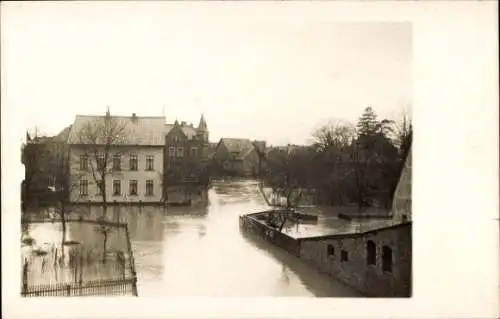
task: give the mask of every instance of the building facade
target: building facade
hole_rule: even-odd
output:
[[[208,165],[208,155],[210,146],[209,139],[209,130],[204,115],[202,115],[197,128],[192,124],[176,121],[172,124],[165,124],[164,131],[165,136],[164,159],[164,196],[167,202],[175,203],[202,202],[207,201],[206,187],[209,180],[207,167]]]
[[[214,164],[218,169],[220,173],[224,174],[249,177],[247,176],[257,176],[259,172],[261,159],[259,155],[259,150],[264,154],[265,146],[265,142],[255,141],[253,143],[250,139],[227,138],[221,138],[216,148],[212,159]]]
[[[161,203],[163,199],[164,128],[165,117],[139,117],[134,113],[131,117],[121,116],[111,116],[109,112],[104,116],[76,116],[69,135],[68,142],[70,149],[70,200],[74,203],[102,203],[105,199],[107,203]]]

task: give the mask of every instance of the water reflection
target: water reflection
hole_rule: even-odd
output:
[[[262,211],[268,208],[259,191],[256,182],[240,181],[216,182],[208,192],[209,203],[188,207],[128,206],[109,207],[105,218],[128,223],[133,250],[135,255],[139,295],[144,296],[246,296],[354,296],[356,293],[316,271],[293,256],[269,244],[250,239],[239,232],[239,214]],[[67,232],[71,238],[92,239],[97,243],[102,242],[101,236],[92,229],[69,227]],[[100,218],[103,213],[100,207],[79,207],[74,210],[87,218]],[[109,240],[111,246],[120,246],[119,236],[113,235]]]

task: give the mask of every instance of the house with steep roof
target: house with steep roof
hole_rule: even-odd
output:
[[[146,203],[163,202],[163,180],[165,136],[165,117],[144,117],[138,116],[134,113],[130,116],[110,116],[109,109],[105,116],[99,115],[93,116],[77,115],[74,122],[69,131],[67,142],[70,149],[70,182],[73,186],[70,193],[70,200],[74,203],[102,202],[105,195],[107,202]],[[100,171],[95,168],[102,168],[106,172],[104,180],[98,178]],[[101,192],[98,185],[104,183],[105,193]]]
[[[208,127],[204,116],[202,113],[198,126],[181,121],[176,120],[173,124],[164,124],[165,141],[164,162],[164,173],[165,197],[169,203],[184,203],[207,199],[203,194],[204,192],[198,188],[208,183],[208,171],[207,171],[209,147],[210,147]]]
[[[213,155],[213,161],[225,174],[240,176],[255,176],[258,174],[260,158],[259,157],[258,150],[255,143],[249,139],[237,138],[221,138],[217,146]],[[265,145],[264,143],[263,149],[265,149]]]

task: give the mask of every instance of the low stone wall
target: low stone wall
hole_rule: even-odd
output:
[[[412,253],[411,224],[402,224],[397,226],[364,233],[359,235],[339,236],[329,236],[301,239],[301,249],[300,258],[308,261],[322,271],[335,277],[368,296],[381,297],[411,297],[412,263]],[[372,260],[369,262],[369,254],[372,254]],[[368,245],[372,245],[369,253]]]
[[[240,229],[246,233],[259,237],[285,250],[291,254],[299,257],[301,249],[300,245],[300,241],[283,233],[272,227],[268,226],[262,222],[259,221],[255,218],[256,214],[250,214],[248,215],[240,216]]]
[[[261,238],[308,262],[313,266],[323,272],[330,275],[352,287],[367,296],[378,297],[411,297],[412,267],[412,250],[411,223],[401,224],[364,233],[343,235],[334,235],[304,238],[294,238],[282,233],[258,220],[257,216],[261,213],[240,216],[240,228],[245,232]],[[372,254],[370,263],[368,259],[370,253]],[[367,251],[370,244],[371,252]]]

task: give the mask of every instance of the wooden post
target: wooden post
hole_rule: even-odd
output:
[[[129,258],[130,268],[133,282],[132,283],[132,292],[134,296],[138,296],[137,285],[137,279],[135,267],[135,263],[129,235],[128,226],[127,224],[124,224],[125,232],[126,236],[127,246]]]
[[[69,284],[66,285],[67,296],[71,296],[71,285]]]
[[[26,258],[23,267],[23,274],[22,281],[23,279],[22,294],[26,296],[28,284],[28,262]]]
[[[82,286],[83,268],[83,257],[82,246],[80,246],[80,268],[79,281],[80,293],[80,297],[82,294]]]

